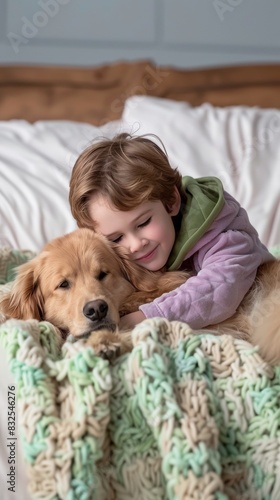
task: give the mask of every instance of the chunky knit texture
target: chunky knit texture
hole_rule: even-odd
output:
[[[16,381],[19,429],[27,470],[31,495],[35,499],[53,499],[80,500],[117,498],[121,500],[198,499],[204,500],[217,499],[279,499],[280,483],[280,367],[272,367],[263,361],[251,345],[228,336],[195,335],[186,324],[157,318],[144,321],[132,331],[134,350],[111,364],[95,355],[93,350],[80,341],[75,344],[66,343],[62,346],[55,328],[47,322],[9,320],[0,326],[0,339],[6,350],[10,367]]]
[[[16,250],[9,247],[0,247],[0,284],[4,284],[13,280],[15,276],[15,270],[19,265],[24,263],[28,260],[35,256],[35,253],[27,250],[23,251]]]
[[[108,362],[95,356],[93,350],[80,342],[73,344],[67,343],[60,349],[57,335],[52,325],[38,322],[9,320],[0,329],[1,340],[6,348],[11,369],[15,377],[17,389],[19,428],[28,472],[30,491],[34,499],[132,499],[222,499],[229,498],[256,499],[278,499],[280,488],[279,468],[280,450],[280,370],[265,364],[251,345],[227,336],[194,335],[186,324],[157,319],[143,321],[133,332],[134,349],[131,354],[122,357],[110,366]]]

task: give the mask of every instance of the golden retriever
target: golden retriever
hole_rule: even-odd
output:
[[[180,286],[188,277],[187,273],[179,272],[151,272],[130,261],[123,252],[105,239],[88,229],[79,229],[47,244],[38,256],[18,268],[18,274],[11,292],[5,296],[0,305],[1,312],[8,318],[47,320],[56,326],[64,339],[68,336],[77,339],[87,339],[97,353],[110,359],[132,349],[130,332],[119,332],[118,327],[120,316],[137,310],[138,306]],[[215,334],[229,333],[235,337],[245,339],[260,347],[260,352],[268,362],[280,362],[280,261],[273,261],[260,267],[254,284],[243,300],[237,311],[230,319],[205,329]]]
[[[148,271],[128,259],[122,250],[109,243],[105,238],[88,229],[80,229],[49,242],[38,256],[18,268],[18,273],[12,289],[1,301],[0,310],[6,318],[47,320],[58,328],[63,339],[70,335],[76,339],[89,339],[88,343],[94,347],[97,353],[109,358],[131,349],[130,332],[119,334],[118,327],[120,316],[137,310],[139,305],[152,300],[163,293],[174,289],[186,280],[188,274],[179,272],[165,273]]]

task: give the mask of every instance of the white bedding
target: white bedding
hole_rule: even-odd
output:
[[[165,145],[172,164],[184,174],[196,176],[217,175],[223,182],[226,190],[233,194],[248,211],[251,221],[258,231],[263,242],[270,247],[280,243],[280,111],[246,107],[214,108],[208,104],[195,108],[183,103],[143,96],[127,99],[122,122],[113,122],[101,128],[86,124],[60,121],[38,122],[32,125],[24,121],[0,122],[0,176],[1,180],[0,195],[0,244],[23,249],[39,250],[49,240],[56,236],[72,230],[76,227],[68,207],[68,189],[71,170],[78,153],[97,137],[110,136],[123,130],[139,134],[153,133],[159,136]]]
[[[68,191],[70,175],[77,154],[82,151],[96,136],[110,135],[110,130],[114,134],[118,124],[112,124],[99,128],[87,124],[59,121],[38,122],[32,125],[24,121],[13,120],[8,122],[0,122],[0,171],[1,185],[0,220],[1,224],[0,237],[0,245],[6,245],[22,249],[40,250],[47,241],[53,238],[77,228],[68,207]]]
[[[128,127],[140,134],[154,133],[160,137],[166,148],[172,165],[177,166],[182,173],[193,177],[212,175],[218,176],[222,181],[226,190],[234,196],[248,212],[252,223],[258,231],[262,242],[270,247],[280,243],[280,110],[242,107],[215,108],[208,104],[194,108],[182,103],[147,97],[132,97],[126,104],[123,117]]]
[[[0,244],[22,249],[40,250],[47,241],[57,236],[75,229],[76,225],[72,218],[68,205],[68,189],[71,170],[78,153],[98,137],[110,137],[121,131],[126,131],[141,134],[153,133],[158,135],[166,146],[172,165],[177,166],[183,174],[198,176],[216,175],[222,179],[226,190],[233,194],[248,211],[251,221],[258,231],[263,242],[270,247],[280,243],[280,111],[245,107],[215,108],[207,104],[194,109],[186,104],[149,97],[131,97],[126,104],[122,121],[111,123],[101,128],[75,122],[38,122],[33,125],[23,121],[0,122]],[[7,450],[5,446],[7,397],[8,373],[3,359],[4,355],[0,348],[0,405],[1,409],[0,430],[0,472],[1,483],[6,484]],[[23,468],[20,464],[20,452],[18,462],[17,490],[21,496],[8,495],[6,488],[1,498],[28,498]]]

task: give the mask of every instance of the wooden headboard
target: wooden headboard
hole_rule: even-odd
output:
[[[0,119],[25,119],[29,121],[62,119],[80,121],[101,125],[105,122],[120,118],[125,100],[132,95],[149,95],[189,102],[193,107],[205,102],[218,106],[241,105],[280,108],[280,65],[260,65],[232,66],[199,70],[183,70],[170,67],[156,66],[150,60],[134,62],[119,62],[92,68],[24,66],[0,66]]]

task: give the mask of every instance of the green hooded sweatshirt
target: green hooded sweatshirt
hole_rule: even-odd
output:
[[[223,186],[220,180],[215,177],[203,177],[195,179],[189,176],[185,176],[182,180],[183,187],[186,194],[186,205],[185,203],[180,229],[167,263],[168,270],[175,270],[179,268],[188,252],[206,232],[222,209],[225,203]]]

